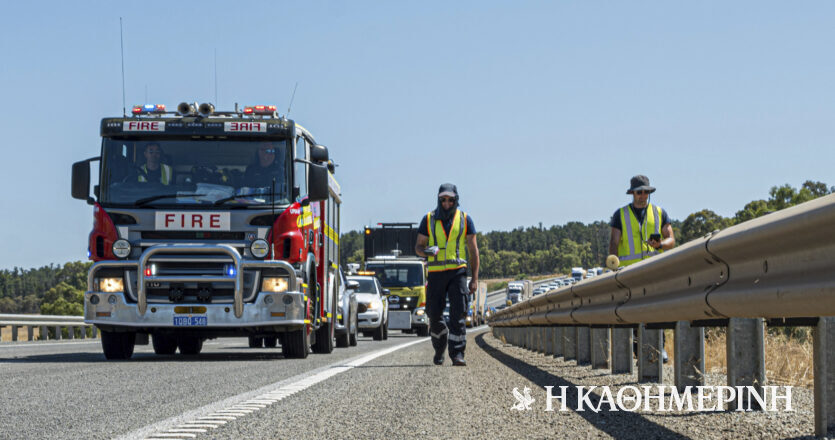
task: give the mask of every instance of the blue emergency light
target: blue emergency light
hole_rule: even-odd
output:
[[[236,275],[236,269],[234,265],[227,265],[226,268],[226,275],[230,277],[235,277]]]
[[[138,105],[133,107],[132,113],[136,115],[140,114],[155,113],[165,113],[165,104],[146,104],[144,105]]]

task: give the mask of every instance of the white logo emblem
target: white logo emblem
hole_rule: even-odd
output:
[[[526,386],[523,391],[524,391],[524,395],[518,391],[518,388],[514,388],[512,392],[517,401],[510,409],[520,411],[527,410],[531,410],[530,405],[534,403],[535,399],[530,396],[531,389]]]

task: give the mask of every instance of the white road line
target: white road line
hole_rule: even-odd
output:
[[[243,393],[161,421],[132,431],[117,438],[119,440],[131,440],[172,437],[176,434],[167,434],[169,430],[181,427],[189,427],[195,424],[223,424],[238,418],[223,410],[234,410],[243,407],[254,410],[265,408],[271,404],[285,398],[336,375],[403,348],[431,340],[428,338],[422,338],[400,344],[351,359],[334,363],[260,388],[256,390]],[[197,435],[186,433],[181,433],[185,436]]]

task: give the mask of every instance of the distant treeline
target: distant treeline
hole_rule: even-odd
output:
[[[495,231],[478,234],[481,262],[480,275],[485,278],[512,277],[560,272],[565,273],[575,266],[589,267],[602,266],[607,255],[610,230],[607,220],[587,224],[575,222],[547,227],[520,227],[510,231]],[[78,261],[60,265],[52,265],[29,269],[19,268],[0,270],[0,313],[29,313],[81,315],[87,274],[91,263]],[[723,217],[708,209],[692,213],[683,221],[672,221],[678,245],[714,231],[835,192],[835,188],[820,182],[806,181],[798,189],[787,184],[770,188],[768,199],[750,201],[732,217]],[[340,241],[342,262],[361,262],[363,258],[363,236],[359,230],[342,234]]]
[[[510,231],[495,231],[477,234],[481,260],[480,275],[485,278],[514,277],[522,275],[548,274],[558,272],[567,273],[571,267],[588,267],[603,266],[607,255],[610,230],[608,219],[588,224],[575,222],[547,227],[520,227]],[[771,188],[768,199],[755,200],[748,203],[731,218],[721,217],[709,208],[690,214],[684,221],[672,220],[677,246],[711,232],[835,192],[835,187],[830,187],[821,182],[805,181],[798,190],[788,184]],[[343,262],[361,262],[363,255],[363,237],[359,230],[343,234],[341,241],[341,257]]]

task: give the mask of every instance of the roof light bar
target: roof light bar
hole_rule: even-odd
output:
[[[255,114],[260,115],[268,115],[273,114],[277,111],[277,107],[274,105],[258,105],[254,106],[245,107],[243,111],[244,115],[251,115]]]
[[[143,105],[137,105],[132,108],[132,113],[135,115],[141,114],[156,113],[164,113],[166,110],[164,104],[147,104]]]

